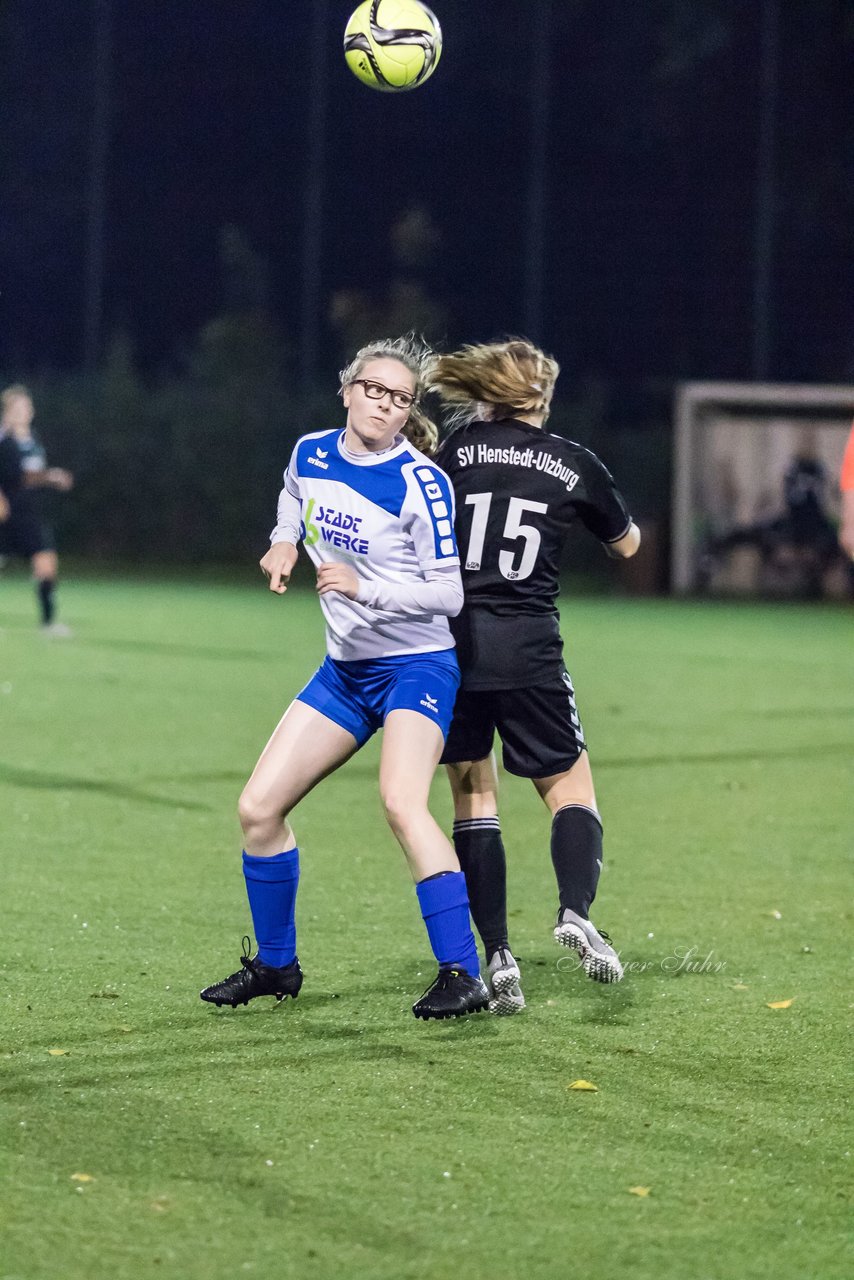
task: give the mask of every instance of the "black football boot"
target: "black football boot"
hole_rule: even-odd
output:
[[[219,1007],[224,1004],[233,1007],[247,1004],[249,1000],[262,996],[274,996],[278,1002],[288,996],[296,1000],[303,982],[303,974],[297,958],[285,967],[276,967],[265,964],[257,956],[251,957],[250,939],[244,936],[241,969],[223,980],[200,991],[200,998]]]

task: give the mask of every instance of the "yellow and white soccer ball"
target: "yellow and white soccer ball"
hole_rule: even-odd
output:
[[[442,37],[439,22],[429,8],[418,0],[364,0],[352,14],[345,29],[344,42],[345,58],[353,74],[370,87],[383,92],[397,92],[410,90],[424,83],[435,69],[441,55]]]

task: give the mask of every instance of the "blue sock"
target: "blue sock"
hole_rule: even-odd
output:
[[[432,949],[440,966],[457,966],[476,978],[480,975],[480,968],[476,945],[470,922],[469,903],[465,878],[461,871],[441,874],[418,883],[416,890]]]
[[[299,878],[299,850],[295,848],[270,857],[255,857],[243,852],[243,870],[258,947],[258,956],[263,963],[281,968],[291,963],[296,954],[295,904]]]

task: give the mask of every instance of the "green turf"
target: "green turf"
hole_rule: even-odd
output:
[[[586,599],[565,609],[564,629],[606,826],[606,866],[594,915],[620,945],[630,970],[623,985],[602,989],[578,974],[551,940],[554,900],[546,816],[528,784],[503,778],[513,941],[522,958],[529,1009],[522,1017],[421,1025],[408,1008],[433,975],[413,890],[378,806],[374,744],[304,802],[295,820],[304,859],[298,918],[305,985],[297,1003],[217,1011],[198,1001],[198,988],[234,969],[248,918],[240,871],[236,795],[282,708],[315,666],[323,647],[318,608],[308,592],[277,599],[254,585],[69,580],[61,602],[77,638],[53,643],[36,634],[29,585],[9,574],[0,585],[0,767],[4,921],[2,1065],[7,1166],[0,1278],[223,1280],[252,1273],[267,1280],[619,1277],[628,1280],[843,1277],[850,1138],[845,1132],[845,856],[852,844],[853,650],[851,611],[824,607],[707,605]],[[448,822],[446,784],[436,778],[433,811]],[[579,1077],[597,1084],[598,1093],[567,1089]]]

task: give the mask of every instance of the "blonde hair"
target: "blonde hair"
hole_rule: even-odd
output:
[[[8,385],[0,394],[0,406],[4,412],[17,399],[26,398],[32,402],[32,396],[28,387],[20,383]]]
[[[560,371],[557,361],[524,338],[511,338],[501,342],[465,346],[454,352],[437,357],[429,377],[429,384],[446,404],[458,406],[453,418],[459,421],[471,421],[480,416],[496,419],[518,413],[548,413],[554,386]]]
[[[394,339],[379,339],[368,343],[359,350],[351,361],[339,374],[341,391],[359,377],[366,364],[374,359],[393,359],[404,365],[412,374],[415,381],[414,392],[415,398],[407,420],[402,429],[402,434],[420,451],[431,456],[436,450],[439,430],[420,403],[435,356],[430,347],[412,332]]]

